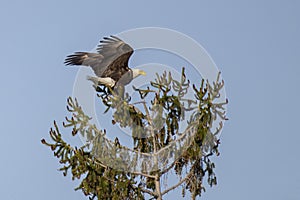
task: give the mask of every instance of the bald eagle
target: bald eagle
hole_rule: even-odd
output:
[[[125,85],[129,84],[132,80],[140,75],[145,75],[145,71],[138,69],[132,69],[128,67],[128,62],[130,57],[134,51],[132,47],[123,41],[119,38],[115,36],[111,36],[109,37],[105,37],[101,40],[99,45],[97,46],[96,53],[88,52],[76,52],[73,54],[66,57],[64,64],[67,65],[79,65],[88,66],[92,68],[97,77],[88,77],[88,80],[94,82],[95,86],[100,85],[108,86],[114,88],[120,86],[124,87]]]

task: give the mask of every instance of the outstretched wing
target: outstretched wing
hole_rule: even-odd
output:
[[[111,77],[115,80],[118,79],[129,70],[128,66],[128,62],[130,57],[133,53],[134,50],[126,43],[117,37],[115,36],[111,36],[109,37],[104,37],[104,40],[100,41],[100,43],[97,48],[97,52],[104,57],[103,63],[105,63],[106,67],[106,69],[102,72],[102,71],[102,69],[95,69],[96,76],[97,75],[103,72],[103,76],[107,77]]]
[[[104,37],[104,40],[101,40],[97,48],[97,53],[77,52],[72,55],[67,56],[65,63],[67,65],[83,65],[92,67],[95,73],[99,77],[110,77],[116,81],[124,74],[129,71],[128,64],[129,59],[133,52],[133,49],[127,44],[120,39],[115,36],[108,37]]]
[[[101,66],[104,59],[104,58],[101,54],[95,53],[80,52],[76,52],[73,54],[66,57],[64,64],[67,65],[79,65],[90,66],[93,68],[99,66],[99,67]]]

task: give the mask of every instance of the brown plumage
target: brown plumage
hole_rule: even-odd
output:
[[[126,85],[131,82],[131,80],[141,74],[146,74],[142,70],[134,69],[133,70],[128,67],[128,62],[130,57],[133,53],[134,50],[126,43],[114,35],[109,37],[104,37],[104,40],[101,40],[97,48],[97,53],[83,52],[75,52],[74,54],[67,56],[64,63],[67,65],[79,65],[90,66],[99,78],[109,78],[113,79],[114,85],[117,83],[120,85]]]

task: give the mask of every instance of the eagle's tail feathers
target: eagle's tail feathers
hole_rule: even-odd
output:
[[[97,77],[87,76],[87,80],[88,80],[94,83],[94,85],[103,85],[107,86],[112,87],[115,85],[115,81],[112,78],[108,77],[100,78],[102,77]]]

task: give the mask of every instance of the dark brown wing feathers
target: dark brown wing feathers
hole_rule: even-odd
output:
[[[121,77],[121,76],[130,71],[128,64],[129,59],[133,52],[133,49],[127,44],[117,37],[115,36],[108,37],[104,37],[100,42],[97,48],[97,53],[77,52],[72,55],[67,56],[65,63],[67,65],[79,65],[90,66],[94,71],[97,76],[102,77],[110,77],[116,81],[118,81]]]
[[[73,54],[66,57],[64,64],[67,65],[83,65],[87,66],[96,65],[96,64],[101,62],[101,59],[102,61],[104,57],[100,54],[94,53],[80,52],[76,52]]]

